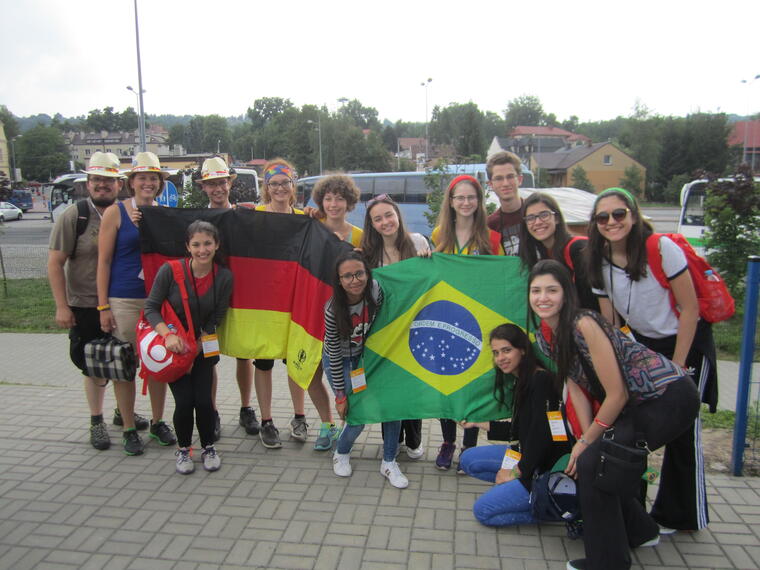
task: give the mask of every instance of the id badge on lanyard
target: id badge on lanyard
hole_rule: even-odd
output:
[[[521,453],[515,450],[508,448],[505,453],[502,462],[501,468],[507,470],[512,470],[516,466],[517,466],[521,458]]]
[[[205,359],[206,358],[220,355],[220,350],[218,338],[218,334],[207,334],[201,336],[202,347]]]
[[[546,413],[549,424],[551,435],[554,442],[568,441],[568,438],[561,412],[559,411],[547,411]]]
[[[352,392],[355,393],[361,392],[367,388],[365,372],[363,365],[363,360],[361,360],[358,367],[351,370],[350,374],[351,380]]]

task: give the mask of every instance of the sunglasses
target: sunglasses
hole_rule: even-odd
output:
[[[603,225],[608,223],[610,219],[610,215],[616,222],[620,222],[624,220],[630,210],[629,208],[618,208],[610,212],[600,212],[596,214],[593,218],[598,225]]]
[[[393,202],[392,198],[386,193],[385,193],[378,195],[371,199],[367,202],[367,208],[369,208],[375,204],[376,203],[382,201],[388,201]]]

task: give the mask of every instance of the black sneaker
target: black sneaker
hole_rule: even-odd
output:
[[[162,420],[154,424],[151,420],[151,423],[149,437],[157,441],[160,445],[165,446],[172,445],[177,442],[176,438],[170,426]]]
[[[142,431],[148,429],[150,426],[150,421],[146,418],[136,413],[134,415],[135,429]],[[115,407],[114,411],[113,424],[117,426],[123,426],[124,424],[122,416],[119,409]]]
[[[214,414],[215,412],[214,428],[212,437],[214,442],[219,441],[221,436],[221,423],[219,413],[215,409]]]
[[[245,430],[247,434],[252,435],[259,434],[261,427],[259,422],[257,419],[254,408],[246,407],[240,409],[239,423]]]
[[[266,448],[273,449],[277,449],[282,447],[281,441],[279,435],[279,430],[270,422],[262,426],[259,433],[262,443]]]
[[[95,449],[102,450],[110,449],[110,439],[105,422],[101,422],[90,426],[90,443]]]
[[[123,432],[123,437],[124,453],[130,456],[140,455],[144,452],[144,443],[135,429],[131,429]]]

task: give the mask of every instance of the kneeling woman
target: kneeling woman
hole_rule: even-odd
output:
[[[191,447],[194,415],[203,449],[202,460],[204,468],[209,472],[220,469],[221,461],[213,445],[215,414],[212,402],[213,367],[219,360],[219,356],[205,357],[200,340],[200,336],[214,334],[218,325],[228,309],[232,286],[232,272],[214,262],[220,242],[217,228],[208,222],[197,220],[187,228],[186,245],[189,256],[183,263],[183,267],[194,336],[198,341],[198,353],[190,371],[169,385],[175,400],[174,423],[178,441],[176,469],[179,474],[189,474],[195,470],[191,455]],[[156,332],[165,338],[166,348],[175,353],[182,353],[187,350],[181,338],[174,334],[162,319],[161,308],[164,301],[168,301],[186,328],[187,322],[179,287],[174,278],[171,266],[167,263],[160,268],[145,304],[145,315]]]
[[[347,393],[352,389],[352,371],[363,368],[362,358],[365,339],[384,298],[378,283],[372,279],[370,268],[361,254],[353,250],[340,256],[336,262],[334,278],[333,297],[325,304],[325,334],[323,356],[323,366],[335,395],[336,408],[341,417],[345,419],[348,409]],[[405,489],[408,485],[408,480],[401,472],[395,460],[399,445],[398,440],[401,427],[401,421],[383,422],[384,433],[383,456],[380,471],[394,487]],[[351,475],[350,452],[355,441],[364,429],[364,425],[346,425],[339,438],[333,460],[333,469],[336,476],[347,477]]]
[[[609,569],[625,569],[631,566],[630,547],[657,544],[660,529],[638,499],[639,479],[623,485],[618,478],[614,494],[597,481],[596,472],[600,464],[602,436],[624,445],[645,444],[649,450],[655,450],[678,437],[692,424],[699,411],[700,399],[696,386],[683,368],[631,339],[595,312],[579,309],[574,287],[568,269],[554,260],[542,260],[535,265],[529,274],[529,303],[533,316],[543,319],[551,330],[551,339],[546,338],[539,328],[536,334],[542,351],[556,360],[559,381],[565,384],[575,407],[583,432],[573,447],[566,472],[577,478],[584,525],[584,542],[586,559],[569,561],[566,568]],[[581,387],[602,404],[594,417],[590,403],[582,394]]]
[[[559,409],[559,398],[554,386],[554,375],[538,367],[532,347],[525,332],[515,324],[502,324],[490,333],[490,343],[495,365],[494,397],[504,406],[508,406],[505,395],[509,387],[513,389],[512,420],[480,423],[463,423],[463,428],[476,427],[488,430],[488,438],[505,441],[519,440],[519,461],[511,468],[505,467],[505,454],[511,448],[506,445],[479,446],[468,449],[462,454],[460,466],[466,474],[497,484],[474,502],[473,511],[478,521],[487,526],[505,526],[535,522],[531,514],[530,493],[533,475],[548,470],[563,455],[570,452],[568,442],[553,441],[546,411]]]

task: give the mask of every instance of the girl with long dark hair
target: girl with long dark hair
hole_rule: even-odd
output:
[[[362,358],[364,346],[371,325],[383,300],[382,290],[377,282],[372,279],[370,266],[359,252],[351,251],[339,256],[335,266],[333,295],[324,307],[325,335],[323,351],[323,366],[336,397],[336,408],[340,416],[345,419],[348,411],[347,394],[354,390],[354,382],[360,382],[364,374],[351,374],[362,369]],[[396,488],[407,488],[408,480],[401,472],[395,460],[398,449],[398,438],[401,426],[401,421],[383,422],[385,434],[380,472]],[[342,478],[351,476],[350,452],[356,439],[364,429],[364,424],[354,425],[346,424],[340,435],[333,458],[333,472]]]
[[[636,200],[628,191],[620,188],[611,188],[600,193],[596,201],[590,226],[587,262],[590,281],[599,300],[602,315],[615,325],[628,327],[638,342],[665,356],[684,368],[691,369],[702,400],[710,404],[713,411],[717,402],[717,386],[715,348],[710,324],[700,318],[697,298],[683,251],[668,236],[654,237],[652,227],[643,217]],[[665,446],[659,489],[650,513],[668,534],[674,529],[699,530],[709,523],[701,435],[701,422],[699,418],[678,439]],[[663,271],[669,281],[669,289],[663,288],[653,274],[646,244],[655,239]]]
[[[699,410],[699,397],[694,383],[682,367],[659,354],[634,341],[595,312],[579,309],[574,287],[568,270],[555,260],[542,260],[533,267],[529,276],[530,321],[542,351],[557,362],[557,389],[566,386],[575,407],[583,431],[573,446],[567,469],[569,475],[577,477],[584,527],[585,560],[570,561],[566,567],[596,569],[629,568],[631,563],[629,546],[655,545],[659,540],[659,526],[646,512],[638,497],[639,485],[635,482],[619,486],[614,494],[596,484],[603,438],[613,438],[616,443],[654,450],[674,440],[691,425]],[[579,393],[581,387],[602,404],[594,416],[589,401]],[[538,325],[537,318],[548,324],[548,334]]]
[[[553,375],[537,365],[532,346],[526,334],[519,326],[510,323],[498,326],[489,334],[495,369],[494,396],[503,406],[512,408],[512,421],[495,421],[480,423],[463,422],[463,427],[477,427],[488,430],[488,438],[503,441],[519,441],[517,451],[506,445],[477,446],[462,453],[460,465],[466,474],[497,484],[477,499],[473,507],[475,518],[483,524],[490,526],[503,526],[535,522],[531,514],[530,493],[534,474],[546,471],[563,455],[570,451],[569,443],[553,440],[546,411],[559,409],[559,394],[556,389]],[[513,461],[503,459],[509,449]],[[508,399],[509,391],[513,396]]]

